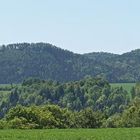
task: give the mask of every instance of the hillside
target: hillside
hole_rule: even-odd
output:
[[[44,43],[31,43],[33,44],[25,43],[19,44],[12,44],[5,46],[6,45],[1,46],[0,53],[0,84],[13,83],[21,83],[25,79],[30,77],[39,78],[47,80],[49,79],[58,81],[63,82],[79,80],[88,75],[106,78],[109,82],[135,82],[140,80],[140,50],[136,50],[131,52],[120,55],[107,53],[91,53],[82,55],[58,48],[50,44]]]
[[[77,54],[75,54],[69,51],[58,48],[50,44],[41,43],[33,44],[24,43],[22,44],[13,44],[5,46],[2,46],[0,52],[0,82],[1,84],[10,83],[19,83],[25,79],[31,77],[37,77],[43,79],[50,79],[59,81],[63,82],[68,81],[78,80],[82,78],[86,75],[97,75],[101,73],[101,69],[99,68],[103,68],[103,65],[99,63],[96,63],[96,59],[95,61],[90,61],[87,57]]]
[[[114,58],[118,56],[119,56],[119,55],[111,53],[101,52],[94,52],[92,53],[88,53],[83,55],[87,57],[90,59],[95,60],[99,62],[104,60],[105,61],[109,61],[109,60]]]
[[[125,53],[121,55],[112,54],[108,53],[94,53],[86,54],[87,57],[92,60],[96,60],[97,59],[100,64],[101,62],[108,67],[107,71],[105,72],[103,72],[106,78],[111,82],[125,83],[126,82],[135,82],[140,81],[140,49],[138,49],[127,53]]]

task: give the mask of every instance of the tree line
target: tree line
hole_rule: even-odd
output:
[[[105,80],[101,78],[86,77],[79,81],[65,83],[61,83],[54,81],[48,81],[37,79],[31,78],[23,81],[22,85],[10,85],[10,87],[1,88],[1,90],[10,90],[10,92],[1,96],[0,107],[0,115],[1,119],[0,124],[0,128],[14,128],[29,129],[34,128],[38,129],[45,128],[91,128],[114,127],[140,127],[140,118],[139,114],[140,110],[140,84],[138,83],[132,88],[131,93],[131,97],[126,90],[121,87],[112,88],[109,83]]]
[[[66,108],[60,108],[59,106],[55,105],[51,105],[35,106],[33,105],[29,107],[18,105],[17,106],[10,109],[3,119],[0,120],[0,129],[5,129],[9,128],[14,129],[48,129],[57,128],[61,129],[68,128],[117,128],[136,127],[140,127],[140,99],[136,98],[132,103],[132,104],[125,109],[122,113],[117,113],[111,116],[106,116],[105,112],[98,111],[94,111],[90,108],[83,109],[79,111],[73,111]]]
[[[130,97],[126,90],[125,91],[122,87],[112,88],[111,88],[110,84],[105,80],[101,78],[98,78],[86,77],[84,79],[75,82],[61,83],[54,81],[46,81],[38,79],[30,78],[26,80],[23,81],[22,85],[18,86],[14,86],[11,90],[10,93],[3,97],[2,98],[0,102],[0,108],[1,110],[0,117],[3,117],[8,110],[12,107],[17,106],[15,105],[19,104],[23,106],[37,105],[54,104],[58,105],[61,107],[67,108],[71,110],[78,111],[85,108],[89,107],[95,111],[101,111],[106,113],[106,115],[112,115],[116,113],[116,112],[120,113],[125,109],[128,104],[130,100]]]

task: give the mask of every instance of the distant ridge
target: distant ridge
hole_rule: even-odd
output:
[[[77,54],[67,50],[62,49],[48,43],[18,43],[16,44],[2,45],[0,51],[0,84],[11,83],[19,83],[25,79],[31,77],[35,77],[43,79],[50,79],[62,82],[73,81],[81,79],[87,75],[103,77],[112,82],[131,82],[140,81],[140,49],[135,50],[121,55],[114,54],[101,52],[99,53],[91,53],[80,55],[82,54]]]

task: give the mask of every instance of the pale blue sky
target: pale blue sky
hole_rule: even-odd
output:
[[[140,0],[0,0],[0,44],[5,44],[21,42],[46,42],[51,43],[59,47],[70,50],[77,53],[82,53],[102,51],[117,53],[121,53],[129,51],[133,49],[140,48]]]

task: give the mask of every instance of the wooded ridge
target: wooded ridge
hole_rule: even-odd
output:
[[[80,55],[82,54],[76,54],[72,52],[58,48],[50,44],[44,43],[22,43],[19,44],[2,45],[0,51],[0,84],[13,83],[21,83],[25,79],[30,77],[39,78],[46,80],[50,79],[62,82],[65,82],[79,80],[83,78],[88,75],[92,76],[103,77],[110,82],[135,82],[140,80],[140,49],[131,52],[120,55],[113,54],[107,53],[92,53],[86,54]]]

